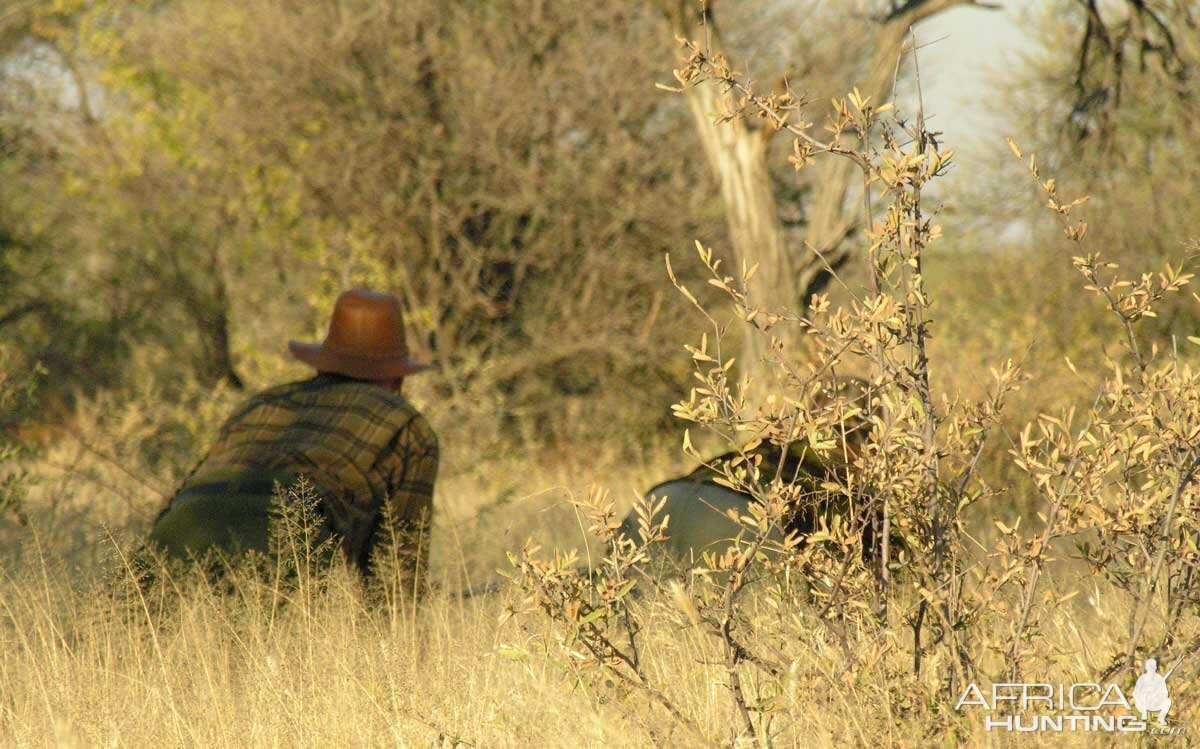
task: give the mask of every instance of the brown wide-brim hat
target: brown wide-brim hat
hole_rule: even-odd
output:
[[[322,344],[289,341],[289,349],[293,356],[321,372],[335,373],[366,380],[387,380],[428,370],[434,366],[410,358],[405,338],[403,315],[399,301],[395,296],[355,288],[341,294],[336,301],[328,333]]]

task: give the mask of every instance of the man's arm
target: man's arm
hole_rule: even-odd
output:
[[[387,456],[384,475],[388,477],[389,495],[382,508],[378,529],[372,540],[370,576],[383,585],[389,595],[414,601],[422,595],[428,571],[428,556],[432,514],[432,498],[439,460],[439,450],[436,437],[426,421],[418,415],[402,429]]]

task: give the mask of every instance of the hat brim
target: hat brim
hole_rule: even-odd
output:
[[[290,353],[300,361],[322,372],[329,372],[366,380],[386,380],[427,371],[436,366],[412,359],[406,355],[373,357],[356,356],[327,351],[321,344],[290,341],[288,345]]]

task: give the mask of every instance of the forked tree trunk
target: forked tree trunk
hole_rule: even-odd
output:
[[[861,200],[847,201],[852,189],[862,184],[864,174],[859,166],[844,158],[829,158],[816,167],[820,170],[813,204],[807,214],[806,243],[835,264],[844,263],[850,251],[843,241],[866,220]],[[923,2],[910,2],[903,8],[885,19],[877,28],[873,55],[868,67],[865,80],[859,83],[859,91],[876,106],[889,102],[892,96],[900,60],[910,27],[936,13],[969,0],[927,0]],[[802,264],[800,288],[811,294],[813,284],[823,284],[821,277],[824,266],[817,253],[811,252],[807,262]]]
[[[836,270],[850,258],[851,247],[844,241],[865,218],[860,200],[849,200],[854,187],[862,183],[862,171],[848,159],[830,157],[817,167],[815,199],[806,212],[805,244],[818,252],[787,244],[768,170],[767,151],[771,131],[745,122],[715,124],[723,96],[717,83],[706,83],[686,89],[689,105],[706,157],[718,180],[736,263],[761,266],[749,292],[752,304],[775,311],[800,311],[829,281],[829,267]],[[877,28],[875,50],[861,92],[878,105],[890,100],[896,70],[910,26],[957,4],[983,5],[975,0],[910,0],[881,20]],[[678,37],[707,39],[710,53],[722,53],[720,36],[712,21],[713,0],[708,1],[706,11],[700,12],[695,0],[661,0]],[[761,336],[748,335],[742,353],[742,372],[759,380],[765,344]]]

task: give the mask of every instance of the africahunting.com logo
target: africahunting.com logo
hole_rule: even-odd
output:
[[[1156,659],[1147,660],[1133,690],[1133,706],[1119,685],[1088,682],[1066,684],[1036,683],[994,683],[988,693],[973,683],[969,684],[956,705],[956,710],[980,709],[987,731],[1028,732],[1111,732],[1165,734],[1170,735],[1186,733],[1184,727],[1167,723],[1172,706],[1167,680],[1182,660],[1182,655],[1165,674],[1159,674]]]

